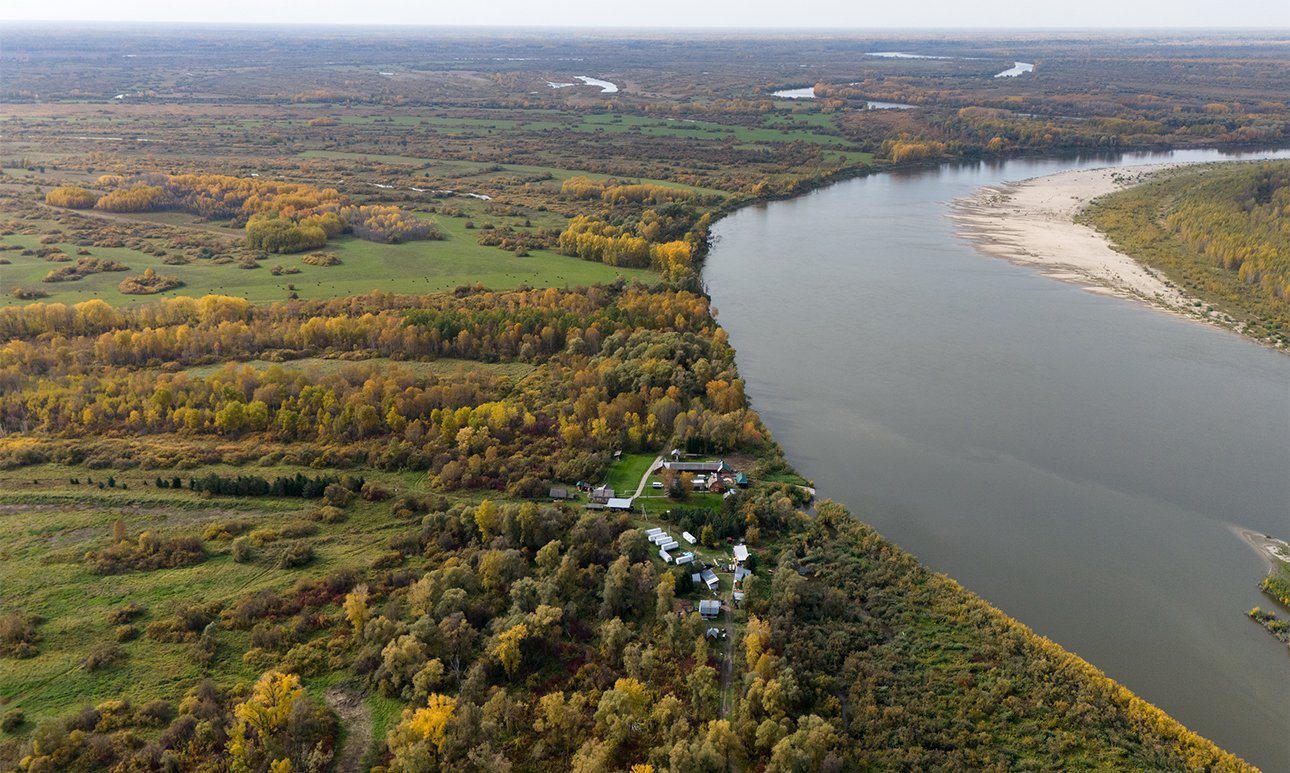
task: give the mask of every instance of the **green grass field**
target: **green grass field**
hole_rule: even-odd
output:
[[[629,496],[634,493],[642,477],[648,470],[657,454],[625,454],[610,467],[606,474],[606,484],[621,496]]]
[[[115,305],[129,305],[177,295],[200,296],[210,294],[237,295],[256,302],[288,299],[291,284],[301,298],[330,298],[373,292],[430,293],[478,283],[495,290],[511,289],[525,284],[540,287],[572,287],[608,283],[620,277],[652,284],[659,276],[650,270],[613,267],[538,250],[525,257],[493,247],[477,245],[474,231],[465,228],[464,218],[436,218],[447,238],[441,241],[421,241],[387,245],[346,237],[330,242],[325,249],[336,254],[343,262],[331,267],[304,265],[298,255],[271,255],[255,269],[241,269],[238,264],[217,264],[203,260],[176,266],[164,265],[162,258],[126,248],[87,248],[92,257],[116,260],[130,266],[130,271],[93,274],[74,282],[42,283],[46,273],[63,265],[11,251],[2,254],[13,263],[0,266],[0,304],[24,303],[10,294],[15,287],[36,287],[50,294],[43,301],[73,303],[98,298]],[[136,275],[151,267],[160,274],[179,276],[184,286],[154,295],[124,295],[116,288],[124,277]],[[30,248],[39,247],[38,238],[11,234],[3,242]],[[278,264],[300,268],[300,274],[273,276],[269,268]],[[66,243],[58,245],[66,254],[76,256],[78,248]]]

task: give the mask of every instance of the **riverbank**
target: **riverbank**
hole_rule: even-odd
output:
[[[1073,219],[1094,199],[1141,183],[1156,173],[1175,168],[1179,164],[1157,164],[1144,166],[1077,170],[995,186],[985,186],[969,197],[953,202],[951,217],[958,225],[958,233],[983,253],[1035,267],[1054,279],[1076,283],[1093,291],[1136,299],[1161,309],[1238,330],[1238,323],[1225,313],[1208,309],[1206,304],[1184,292],[1166,277],[1114,248],[1102,233]]]

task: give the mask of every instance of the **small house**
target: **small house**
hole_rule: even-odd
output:
[[[612,497],[607,500],[606,505],[607,509],[622,511],[629,511],[632,509],[633,501],[631,498],[616,498]]]
[[[678,565],[684,565],[693,562],[694,558],[693,553],[685,552],[678,556],[675,560]]]
[[[701,616],[706,619],[713,619],[719,616],[721,612],[721,602],[718,600],[701,600],[699,603],[699,612]]]
[[[551,487],[549,493],[550,498],[557,501],[571,499],[569,489],[565,487]]]
[[[733,552],[735,560],[741,562],[747,561],[749,554],[747,547],[743,544],[733,546]]]
[[[660,527],[653,527],[648,529],[644,532],[647,538],[649,538],[657,534],[663,533],[664,530]]]
[[[683,531],[682,536],[689,544],[697,544],[697,541],[694,535],[693,535],[687,531]]]
[[[593,489],[591,493],[591,500],[602,503],[606,503],[611,499],[615,498],[615,491],[607,486],[603,485]]]
[[[666,532],[661,531],[654,534],[648,534],[647,539],[654,544],[659,545],[673,540]]]
[[[702,577],[701,573],[692,573],[691,576],[691,580],[697,587],[702,581]]]
[[[743,567],[739,567],[735,569],[734,576],[734,582],[739,583],[745,578],[753,576],[753,572]]]
[[[702,580],[710,590],[716,590],[719,586],[719,580],[716,574],[710,569],[705,569],[701,572]]]
[[[661,550],[671,550],[675,549],[679,547],[679,543],[675,539],[671,539],[658,545]]]
[[[666,563],[673,563],[673,558],[666,548],[660,548],[658,552],[659,556]]]
[[[747,475],[741,471],[735,474],[735,483],[740,487],[746,488],[750,485],[750,481]]]
[[[716,640],[721,638],[721,632],[719,628],[715,627],[709,627],[705,633],[706,638],[712,639]]]

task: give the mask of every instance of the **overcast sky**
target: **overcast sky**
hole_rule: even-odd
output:
[[[1290,27],[1290,0],[971,0],[920,0],[889,2],[859,2],[855,0],[800,0],[774,3],[763,0],[411,0],[212,0],[60,0],[51,3],[32,0],[1,0],[0,20],[208,22],[241,23],[292,23],[638,27],[778,27],[835,28],[928,27],[1236,27],[1247,28]]]

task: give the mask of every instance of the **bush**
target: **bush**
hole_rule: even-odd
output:
[[[232,556],[233,560],[238,563],[248,563],[252,558],[252,547],[248,537],[243,536],[233,540],[231,548]]]
[[[87,670],[92,671],[107,668],[124,660],[127,655],[124,650],[114,644],[106,643],[97,646],[87,655],[82,664]]]
[[[84,556],[91,572],[102,575],[119,574],[131,571],[146,571],[164,568],[173,568],[199,563],[207,557],[201,539],[188,535],[163,538],[148,532],[142,532],[136,541],[119,542],[101,551],[90,551]]]
[[[145,614],[147,610],[145,606],[136,602],[131,602],[109,612],[108,617],[108,622],[114,625],[121,625],[132,621]]]
[[[309,265],[324,267],[339,265],[341,261],[338,257],[330,253],[314,252],[301,257],[300,261]]]
[[[117,642],[125,642],[133,640],[137,638],[140,632],[136,626],[129,624],[117,626],[114,630],[114,635]]]
[[[329,504],[333,506],[342,508],[346,507],[353,501],[354,493],[351,489],[339,484],[329,484],[324,491],[324,500]]]
[[[23,658],[33,657],[38,653],[34,645],[39,638],[35,628],[38,619],[32,616],[17,612],[12,612],[0,616],[0,657]]]
[[[0,731],[11,733],[18,729],[25,721],[25,715],[23,711],[19,709],[14,709],[5,713],[0,719]]]
[[[315,556],[312,545],[305,540],[298,540],[287,544],[279,556],[278,567],[284,569],[299,568],[312,562]]]
[[[180,286],[184,283],[176,276],[156,274],[152,268],[147,268],[142,275],[127,278],[118,285],[118,289],[122,294],[140,295],[160,293]]]
[[[52,206],[76,209],[86,209],[94,207],[99,199],[97,195],[81,187],[68,185],[55,188],[49,191],[45,197],[45,202]]]

